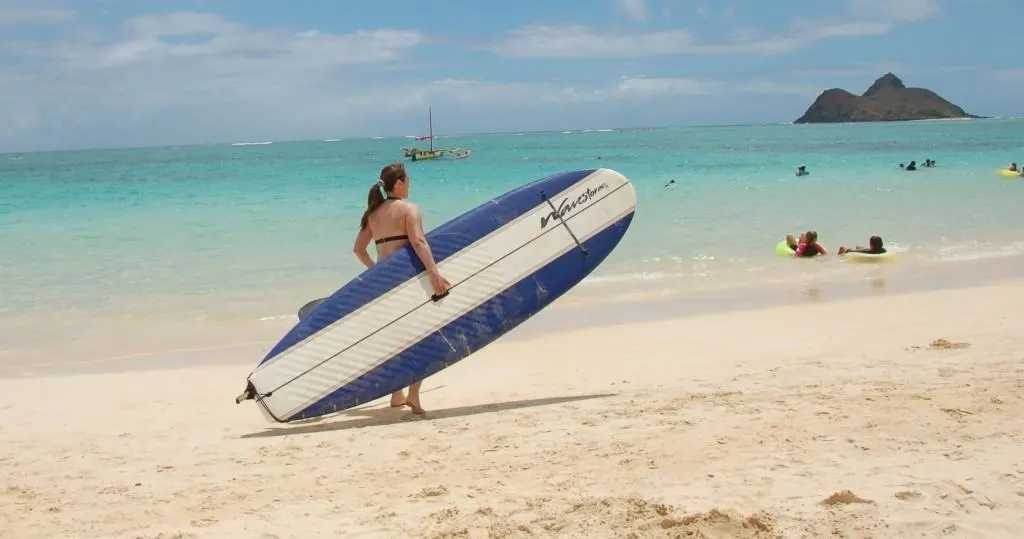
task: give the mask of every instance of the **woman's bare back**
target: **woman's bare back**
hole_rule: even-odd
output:
[[[376,244],[377,258],[379,260],[391,254],[409,243],[407,223],[411,208],[411,204],[403,200],[396,200],[392,199],[385,202],[368,217],[369,228],[375,241],[398,236],[402,239],[393,239],[382,243]]]

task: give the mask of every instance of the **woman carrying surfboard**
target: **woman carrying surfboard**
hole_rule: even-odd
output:
[[[410,243],[424,265],[436,297],[445,295],[451,285],[439,272],[424,233],[421,214],[418,207],[406,200],[409,193],[409,178],[403,163],[393,163],[381,169],[380,180],[369,190],[367,208],[361,219],[359,231],[355,239],[353,250],[357,258],[369,269],[375,263],[368,253],[368,247],[371,240],[375,243],[378,261]],[[391,407],[409,405],[414,413],[420,414],[425,413],[419,401],[420,380],[410,385],[408,398],[401,389],[391,394]]]

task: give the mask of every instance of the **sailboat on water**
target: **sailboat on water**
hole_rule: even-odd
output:
[[[420,136],[416,137],[417,141],[429,140],[429,148],[425,150],[414,147],[403,147],[404,157],[416,161],[435,159],[440,158],[447,154],[451,154],[457,159],[463,159],[467,158],[471,155],[471,151],[466,149],[453,147],[447,148],[434,149],[433,145],[434,137],[432,125],[432,107],[428,109],[428,120],[429,134],[425,136]]]

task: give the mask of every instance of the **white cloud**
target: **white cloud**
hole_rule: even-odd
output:
[[[573,58],[634,57],[689,54],[736,54],[769,55],[792,52],[817,41],[845,37],[883,34],[891,28],[890,24],[870,22],[850,22],[829,24],[814,24],[784,35],[763,35],[748,28],[731,34],[731,40],[718,43],[706,43],[698,41],[688,30],[672,30],[627,34],[612,34],[581,26],[550,26],[534,25],[515,30],[508,36],[487,47],[491,51],[508,58]]]
[[[650,15],[650,10],[646,0],[614,0],[619,9],[625,13],[630,18],[636,21],[645,21],[649,19]]]
[[[1020,83],[1024,83],[1024,68],[1019,68],[1017,69],[1011,69],[1001,70],[995,73],[994,76],[997,80]]]
[[[228,74],[249,68],[263,69],[269,66],[279,69],[337,66],[395,60],[410,48],[426,43],[426,38],[418,32],[390,29],[357,32],[345,35],[307,31],[294,33],[251,29],[209,13],[180,12],[160,15],[148,15],[125,21],[121,34],[111,39],[98,39],[87,42],[65,42],[43,49],[41,53],[74,68],[87,69],[116,68],[132,64],[156,67],[184,67],[180,64],[191,63],[193,68],[219,75]]]
[[[428,99],[448,95],[458,96],[457,101],[468,106],[487,105],[502,103],[520,106],[530,104],[561,107],[582,106],[623,102],[652,101],[685,97],[708,96],[734,96],[748,94],[767,94],[813,96],[820,90],[810,85],[782,84],[762,80],[735,82],[678,77],[624,77],[615,82],[604,84],[522,83],[502,83],[468,80],[451,80],[437,81],[416,91],[405,91],[404,95],[426,104]]]
[[[412,71],[424,65],[412,54],[413,48],[431,41],[420,33],[397,29],[382,29],[340,34],[312,31],[290,32],[256,29],[207,13],[184,12],[135,18],[126,22],[112,34],[78,33],[89,37],[53,43],[0,43],[4,59],[0,73],[0,148],[23,151],[29,149],[285,139],[421,133],[425,126],[425,109],[433,105],[435,124],[440,133],[510,126],[514,128],[563,127],[601,121],[686,121],[696,115],[709,120],[707,103],[745,94],[810,99],[816,88],[776,84],[770,81],[707,81],[690,78],[632,77],[606,80],[520,82],[453,79],[431,81]],[[687,34],[664,32],[637,42],[613,41],[602,50],[589,32],[568,33],[559,34],[577,47],[594,47],[597,54],[623,48],[650,49],[695,46]],[[411,68],[403,77],[393,70]]]
[[[502,56],[513,58],[535,58],[628,57],[671,54],[693,51],[700,46],[688,31],[682,30],[663,31],[629,34],[621,34],[601,32],[581,25],[557,26],[533,25],[515,30],[507,37],[486,48]]]
[[[771,55],[789,53],[823,40],[879,35],[890,32],[896,25],[924,20],[935,15],[939,9],[932,0],[847,0],[847,13],[841,16],[826,18],[793,20],[785,32],[766,34],[750,27],[740,27],[724,33],[727,39],[709,42],[698,39],[691,31],[684,29],[629,33],[611,33],[583,26],[559,26],[529,25],[516,30],[484,48],[507,58],[566,58],[633,57],[692,54],[732,54]]]
[[[125,22],[116,35],[95,36],[85,40],[48,43],[0,43],[0,52],[9,56],[0,69],[0,126],[0,144],[72,144],[64,138],[88,129],[116,138],[130,132],[159,132],[159,126],[146,127],[147,121],[169,124],[168,138],[208,133],[211,139],[257,129],[284,131],[279,125],[295,126],[306,120],[315,124],[325,117],[344,125],[344,115],[359,110],[367,98],[350,96],[371,85],[382,64],[392,67],[413,48],[427,42],[423,34],[394,28],[338,34],[313,31],[293,32],[253,29],[212,14],[186,12],[139,17]],[[396,94],[392,103],[372,98],[372,106],[394,107],[402,98]]]
[[[762,80],[739,82],[712,81],[686,78],[625,78],[613,87],[605,90],[604,94],[609,100],[624,97],[639,99],[683,97],[688,96],[733,96],[747,94],[787,94],[801,96],[813,96],[820,90],[810,85],[784,84]]]
[[[932,0],[848,0],[850,12],[855,16],[863,20],[868,20],[894,23],[915,22],[925,20],[938,14],[940,10],[939,6]]]
[[[75,12],[66,9],[46,8],[6,8],[0,7],[0,26],[32,24],[51,24],[69,21],[75,17]]]

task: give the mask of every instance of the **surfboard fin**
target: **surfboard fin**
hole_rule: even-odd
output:
[[[541,195],[543,200],[548,203],[553,213],[552,215],[563,225],[573,239],[584,256],[588,254],[586,247],[582,245],[572,230],[559,214],[557,209],[545,192],[541,190]]]

